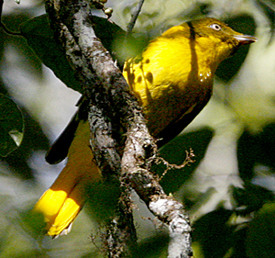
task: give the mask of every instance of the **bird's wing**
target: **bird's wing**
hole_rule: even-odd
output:
[[[158,142],[157,143],[159,148],[161,147],[177,136],[186,126],[190,124],[193,119],[197,116],[207,103],[209,100],[211,96],[211,92],[209,92],[208,96],[205,98],[203,102],[201,102],[197,103],[190,107],[186,110],[182,110],[181,114],[178,116],[164,128],[157,134],[157,138],[159,138]]]
[[[61,134],[53,144],[50,149],[46,155],[45,160],[50,164],[56,164],[60,162],[66,158],[68,154],[69,149],[74,138],[80,120],[87,120],[87,101],[85,101],[83,97],[81,97],[78,103],[80,103],[78,111],[75,114],[69,123]]]

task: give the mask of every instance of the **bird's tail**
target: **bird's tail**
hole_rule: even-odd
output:
[[[69,150],[67,164],[51,187],[45,192],[34,207],[34,211],[43,214],[45,222],[47,223],[46,229],[48,235],[55,237],[66,234],[70,231],[70,226],[82,208],[86,199],[85,189],[87,185],[94,182],[98,182],[101,178],[101,172],[94,162],[93,158],[93,154],[90,148],[89,141],[89,127],[88,122],[80,122],[73,141]]]

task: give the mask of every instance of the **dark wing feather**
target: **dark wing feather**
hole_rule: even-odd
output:
[[[192,122],[192,121],[200,112],[205,106],[208,102],[211,96],[212,92],[213,91],[208,91],[205,97],[205,98],[196,104],[191,112],[186,114],[183,113],[180,117],[178,117],[161,131],[157,136],[158,140],[157,144],[159,148],[161,147],[177,136],[177,135],[181,133],[182,130]]]
[[[66,158],[71,144],[74,138],[76,130],[78,126],[80,120],[87,120],[87,105],[88,107],[87,102],[81,97],[80,102],[79,100],[80,105],[78,110],[71,120],[67,126],[61,134],[53,144],[50,149],[47,153],[45,158],[48,163],[51,164],[56,164],[60,162]]]

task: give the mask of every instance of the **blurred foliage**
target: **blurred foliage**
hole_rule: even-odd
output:
[[[254,168],[256,165],[260,165],[267,166],[273,174],[275,170],[275,137],[274,139],[275,131],[275,124],[272,123],[263,128],[261,132],[257,134],[250,133],[249,131],[244,131],[238,142],[238,153],[237,151],[238,156],[239,170],[240,176],[244,181],[251,180],[255,176],[255,172]]]
[[[0,156],[5,157],[20,146],[23,138],[24,128],[23,116],[17,105],[9,98],[1,94],[0,95],[0,112],[2,116],[0,120]]]
[[[235,76],[239,70],[243,63],[246,57],[249,50],[249,45],[248,45],[239,49],[233,56],[228,59],[224,60],[219,66],[216,72],[216,76],[217,76],[224,81],[227,82]],[[244,34],[251,35],[255,35],[256,25],[256,24],[253,17],[249,15],[245,14],[244,14],[225,20],[225,24],[226,23],[235,30],[243,33]]]
[[[248,229],[246,241],[247,251],[246,253],[248,258],[269,257],[275,257],[275,248],[274,244],[275,232],[275,203],[267,203],[255,214],[255,218],[251,222]]]
[[[232,195],[236,204],[236,208],[237,206],[236,212],[238,215],[245,216],[253,212],[258,210],[266,203],[275,201],[273,192],[263,187],[251,184],[252,183],[247,183],[244,188],[233,187],[233,193]]]
[[[67,86],[77,91],[81,92],[81,87],[78,81],[74,78],[74,73],[67,60],[65,54],[62,49],[57,43],[54,39],[53,31],[51,30],[48,17],[47,15],[41,15],[43,16],[36,17],[25,22],[20,26],[20,30],[22,34],[27,40],[28,43],[34,51],[44,64],[53,70],[58,78],[62,80]]]
[[[89,198],[87,202],[87,208],[94,220],[98,221],[98,223],[103,224],[110,220],[110,216],[111,217],[116,214],[115,213],[117,207],[116,205],[118,200],[120,196],[119,186],[114,184],[114,182],[108,180],[101,182],[100,182],[96,184],[91,184],[91,185],[87,187],[87,194]]]
[[[48,140],[42,131],[40,125],[34,120],[29,116],[25,113],[24,120],[24,127],[25,131],[24,136],[22,143],[19,148],[11,153],[6,157],[2,159],[4,161],[11,166],[14,172],[21,177],[25,179],[29,179],[33,178],[33,172],[29,166],[28,161],[32,153],[36,150],[45,149],[49,149],[49,144]]]
[[[146,257],[155,258],[162,258],[167,257],[167,249],[169,241],[169,239],[168,235],[160,234],[156,236],[151,238],[146,239],[143,242],[139,243],[136,247],[132,252],[132,257],[135,258],[148,258]]]
[[[7,46],[17,46],[28,62],[28,66],[26,66],[26,69],[30,69],[35,73],[42,77],[43,76],[42,71],[42,64],[37,57],[37,55],[32,51],[27,43],[22,37],[18,36],[14,36],[8,35],[2,30],[0,30],[0,60],[3,60],[4,56],[4,53]],[[3,16],[2,18],[2,22],[6,25],[7,24],[8,25],[8,29],[12,31],[18,32],[20,25],[26,21],[29,20],[30,16],[26,10],[21,10],[23,11],[19,13],[17,12]],[[0,88],[0,92],[4,91],[3,94],[5,94],[6,90],[5,88]]]
[[[220,190],[212,186],[201,189],[193,182],[198,181],[203,186],[208,183],[198,176],[198,171],[203,171],[214,182],[218,181],[217,176],[224,175],[227,171],[228,162],[223,165],[219,174],[215,175],[213,166],[218,162],[213,154],[209,156],[209,151],[221,132],[228,130],[227,126],[205,122],[204,126],[191,128],[169,143],[160,150],[160,155],[170,163],[181,164],[190,148],[195,152],[194,163],[180,170],[169,170],[160,182],[167,193],[171,193],[183,200],[193,215],[193,233],[195,258],[223,257],[242,258],[274,257],[274,231],[275,222],[274,218],[275,166],[274,162],[275,130],[274,121],[257,131],[251,131],[236,115],[231,123],[240,124],[238,133],[229,131],[236,134],[234,148],[238,172],[237,176],[241,183],[232,184],[226,193],[227,197],[221,196],[214,200],[216,193]],[[49,146],[48,140],[36,118],[32,117],[30,111],[25,108],[26,104],[20,98],[19,102],[24,119],[25,132],[21,146],[5,158],[1,158],[0,221],[0,257],[103,257],[102,249],[91,244],[92,240],[87,237],[93,225],[97,230],[99,224],[114,212],[118,189],[108,181],[87,190],[91,198],[87,205],[88,218],[84,217],[86,213],[82,212],[75,222],[72,232],[66,237],[61,237],[53,241],[39,235],[43,224],[40,219],[29,212],[30,206],[36,201],[43,190],[39,188],[45,182],[39,182],[37,175],[31,168],[29,159],[39,150],[47,150]],[[134,35],[125,43],[124,32],[117,24],[126,25],[137,1],[110,1],[115,9],[113,24],[102,18],[93,18],[96,32],[105,46],[119,62],[120,67],[126,57],[138,54],[150,38],[158,35],[172,25],[207,15],[221,18],[237,31],[247,34],[256,34],[260,43],[268,37],[267,47],[274,47],[274,0],[240,1],[212,0],[198,1],[176,0],[167,1],[159,0],[158,4],[151,0],[147,0],[137,22]],[[16,37],[6,34],[0,29],[0,65],[3,66],[8,58],[20,58],[12,56],[7,57],[6,52],[14,46],[26,60],[26,65],[21,70],[27,70],[41,78],[45,75],[41,61],[55,72],[56,76],[72,89],[82,91],[67,61],[64,54],[55,41],[46,14],[29,19],[36,12],[27,8],[20,8],[3,15],[2,20],[11,31],[21,31],[24,37]],[[133,257],[166,257],[168,239],[163,230],[156,229],[152,232],[148,230],[142,233],[147,236],[140,240],[133,253]],[[251,45],[241,49],[231,58],[224,61],[217,70],[217,75],[225,88],[229,88],[246,64]],[[4,73],[0,73],[0,93],[11,97],[17,104]],[[15,125],[23,117],[13,102],[11,108],[0,98],[1,115],[4,110],[14,111],[10,119],[15,114]],[[163,164],[151,167],[160,177],[166,168]],[[222,152],[228,147],[225,134],[223,148],[217,151]],[[266,86],[264,80],[257,82],[260,89]],[[270,94],[270,103],[274,104],[274,94]],[[259,54],[264,55],[266,49],[258,49]],[[12,66],[15,77],[19,70]],[[18,131],[22,132],[22,126],[20,122]],[[220,180],[230,180],[230,175]],[[100,245],[100,235],[95,242]],[[41,105],[47,105],[41,98]],[[1,116],[1,122],[8,120]],[[226,103],[231,113],[230,103]],[[253,73],[258,72],[253,70],[246,73]],[[27,85],[21,85],[28,91]],[[38,93],[34,98],[42,97]],[[1,133],[1,145],[4,138]],[[258,98],[253,103],[257,106]],[[192,189],[185,193],[185,188]],[[202,208],[202,213],[195,213]],[[216,100],[223,102],[223,98]]]
[[[257,2],[260,8],[264,13],[269,20],[269,24],[271,29],[270,38],[270,43],[271,43],[274,37],[275,29],[275,4],[273,0],[259,0],[255,1]]]
[[[193,241],[199,243],[203,251],[205,257],[224,257],[228,250],[231,246],[232,242],[233,229],[234,229],[232,225],[228,224],[228,220],[232,215],[233,211],[229,210],[226,210],[222,208],[218,208],[218,209],[214,211],[207,214],[201,218],[196,221],[193,226],[194,230],[193,235]]]
[[[55,40],[53,31],[51,30],[48,15],[42,15],[27,21],[20,26],[20,30],[24,37],[27,39],[28,43],[44,64],[53,70],[58,78],[64,82],[67,86],[81,93],[81,87],[79,83],[74,77],[74,73],[67,60],[65,54],[59,44]],[[114,48],[116,42],[123,45],[123,41],[125,36],[125,33],[120,27],[104,18],[94,16],[92,19],[95,31],[97,36],[101,39],[102,43],[113,56],[117,60],[119,57]],[[118,59],[119,63],[123,63],[123,60],[119,60]]]

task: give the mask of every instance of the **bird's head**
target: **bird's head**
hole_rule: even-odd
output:
[[[198,42],[203,42],[202,44],[207,45],[205,42],[209,42],[213,43],[215,47],[214,50],[217,54],[219,62],[235,53],[238,48],[242,45],[250,44],[257,41],[256,37],[248,35],[243,34],[235,31],[224,23],[214,18],[205,18],[203,19],[196,20],[189,22],[185,23],[189,26],[190,32],[190,36],[194,38]]]

